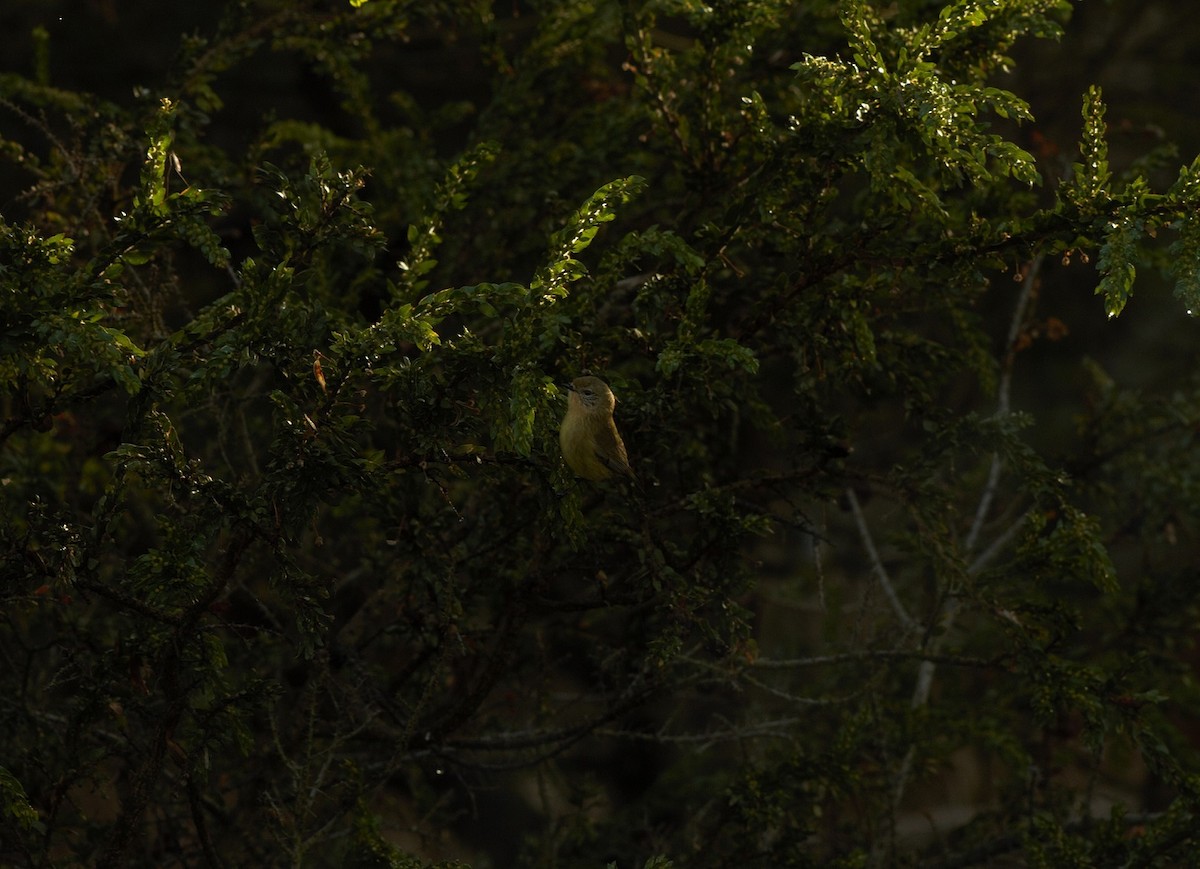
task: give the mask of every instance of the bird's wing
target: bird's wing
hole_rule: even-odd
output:
[[[628,464],[627,452],[619,434],[611,429],[603,429],[596,433],[596,445],[595,456],[597,460],[615,474],[631,477],[635,476]]]

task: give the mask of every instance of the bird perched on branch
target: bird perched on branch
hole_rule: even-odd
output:
[[[626,449],[613,418],[617,398],[605,382],[594,376],[587,375],[575,379],[568,386],[568,407],[560,428],[560,447],[568,466],[579,476],[592,481],[604,480],[615,476],[635,479],[629,464]]]

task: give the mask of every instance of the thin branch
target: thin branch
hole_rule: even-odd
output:
[[[201,792],[190,770],[185,774],[184,779],[194,826],[207,864],[215,869],[221,869],[225,865],[215,850],[207,828],[204,813],[204,807]]]
[[[739,741],[754,738],[771,738],[794,739],[799,728],[809,725],[811,720],[804,718],[777,719],[743,727],[731,727],[722,731],[712,731],[701,733],[686,733],[674,734],[614,729],[602,729],[595,732],[598,736],[650,742],[662,744],[702,744],[701,750],[717,743]]]
[[[1008,332],[1005,356],[998,388],[996,418],[1005,417],[1010,411],[1012,377],[1015,360],[1017,344],[1044,257],[1040,255],[1032,260],[1025,271]],[[992,458],[988,479],[980,498],[973,521],[964,543],[965,551],[972,551],[988,515],[998,487],[1003,461],[999,453],[994,453]]]
[[[969,577],[977,575],[999,554],[1024,526],[1029,515],[1029,511],[1025,511],[989,544],[987,548],[976,557],[969,565],[967,571]]]
[[[750,666],[757,669],[789,669],[886,659],[938,663],[953,666],[987,668],[1000,666],[1002,662],[998,659],[987,659],[969,656],[942,655],[919,651],[889,650],[866,650],[861,652],[852,652],[795,659],[774,659],[764,658],[753,661]]]
[[[1010,411],[1012,377],[1019,339],[1029,303],[1032,298],[1044,256],[1039,254],[1030,262],[1023,275],[1022,286],[1017,298],[1009,328],[997,399],[996,418],[1006,416]],[[999,453],[993,453],[987,481],[981,494],[972,523],[964,543],[964,550],[969,553],[974,547],[982,530],[996,494],[1004,462]],[[933,659],[925,659],[919,666],[910,705],[912,709],[919,709],[928,702],[938,662]],[[940,631],[929,643],[930,652],[936,652],[953,627],[961,608],[961,602],[951,597],[940,620]],[[915,743],[909,746],[897,774],[893,795],[893,812],[897,809],[905,792],[915,755]],[[1015,523],[971,566],[977,570],[995,555],[1021,523]]]
[[[637,691],[626,691],[621,699],[614,706],[583,722],[569,727],[553,729],[532,729],[495,734],[489,736],[471,737],[448,740],[441,744],[444,749],[482,751],[509,751],[540,747],[557,743],[569,745],[588,735],[598,732],[600,725],[609,722],[634,709],[653,696],[660,686],[655,682],[641,684]]]
[[[825,579],[821,554],[821,545],[825,538],[814,534],[812,537],[814,570],[817,582],[817,594],[820,613],[828,613],[825,591]],[[824,533],[827,529],[827,517],[823,509],[821,526]]]
[[[1002,836],[962,854],[947,858],[935,865],[934,869],[965,869],[970,866],[994,864],[994,858],[1019,850],[1027,842],[1027,835],[1023,833]],[[1163,839],[1153,853],[1166,856],[1177,845],[1182,844],[1195,835],[1192,826],[1185,826]],[[1153,823],[1163,818],[1165,813],[1124,814],[1120,822],[1129,829]],[[1064,830],[1069,833],[1084,832],[1096,822],[1091,816],[1065,823]],[[1138,865],[1131,862],[1124,865]]]
[[[832,706],[846,703],[862,695],[861,691],[839,697],[817,698],[800,696],[774,687],[746,673],[742,673],[738,675],[740,680],[777,698],[799,706]]]
[[[852,488],[847,487],[846,494],[862,540],[872,563],[872,568],[879,580],[880,584],[893,607],[900,622],[910,631],[918,630],[918,626],[914,619],[910,616],[900,600],[886,570],[883,565],[855,493]]]
[[[183,615],[166,611],[145,602],[119,589],[108,586],[91,577],[77,575],[74,583],[76,588],[93,593],[123,607],[123,608],[164,624],[177,626],[181,623]]]

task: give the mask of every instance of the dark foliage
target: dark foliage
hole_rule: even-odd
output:
[[[1043,404],[1013,398],[1052,385],[1031,359],[1069,333],[1048,297],[1086,271],[1108,316],[1121,314],[1145,274],[1166,274],[1178,296],[1174,317],[1200,304],[1200,162],[1180,166],[1168,150],[1111,158],[1101,90],[1084,92],[1074,155],[1034,147],[1027,102],[997,85],[1019,39],[1059,36],[1072,10],[1061,0],[859,1],[444,2],[247,0],[194,14],[172,60],[148,43],[136,88],[58,78],[60,32],[29,30],[25,68],[0,74],[0,195],[0,862],[25,866],[414,866],[454,859],[480,866],[778,866],[1162,865],[1198,847],[1194,657],[1200,396],[1194,375],[1176,370],[1168,389],[1133,388],[1073,348],[1067,366],[1080,411],[1051,448],[1039,434]],[[638,486],[586,484],[570,477],[557,451],[565,381],[587,369],[610,382]]]

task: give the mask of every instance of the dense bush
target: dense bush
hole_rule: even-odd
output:
[[[1072,9],[1056,0],[851,2],[762,0],[534,3],[250,0],[222,5],[128,96],[57,83],[55,35],[33,29],[26,68],[0,76],[6,214],[0,230],[0,593],[1,599],[0,860],[19,866],[409,866],[456,858],[478,866],[735,866],[983,865],[1001,856],[1030,865],[1148,865],[1193,853],[1200,789],[1188,717],[1198,710],[1190,649],[1197,612],[1200,395],[1194,375],[1176,368],[1168,389],[1133,388],[1080,352],[1062,370],[1084,398],[1052,448],[1036,436],[1046,371],[1025,360],[1070,328],[1045,299],[1086,272],[1109,316],[1122,313],[1139,267],[1175,281],[1178,318],[1200,303],[1200,163],[1173,168],[1164,151],[1110,164],[1101,92],[1083,93],[1077,154],[1030,153],[1027,103],[995,85],[1020,37],[1056,37]],[[565,381],[587,369],[611,383],[637,485],[573,480],[557,453]]]

